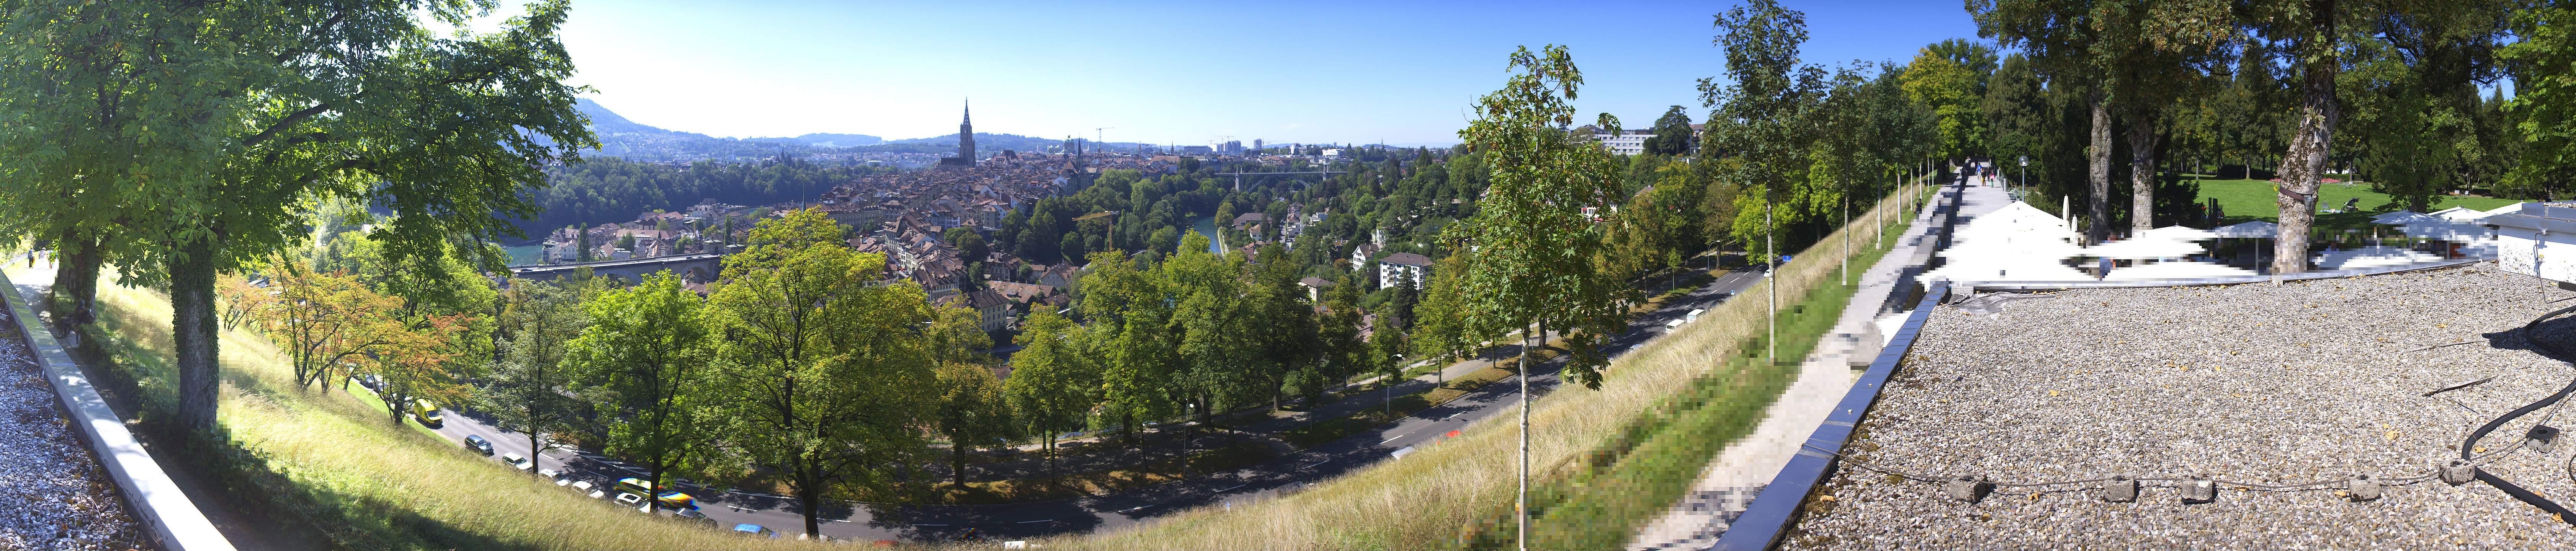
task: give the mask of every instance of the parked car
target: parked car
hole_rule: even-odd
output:
[[[567,484],[569,479],[562,472],[555,469],[538,469],[537,474],[541,477],[553,481],[559,486]]]
[[[435,404],[425,398],[414,401],[413,412],[417,420],[425,426],[437,427],[443,425],[443,416]]]
[[[642,495],[649,495],[663,489],[656,485],[651,485],[640,479],[630,477],[618,479],[615,483],[617,490]]]
[[[752,536],[776,539],[780,534],[760,525],[745,523],[734,526],[733,530],[738,533]]]
[[[621,506],[628,506],[639,507],[644,498],[636,494],[621,492],[613,500]]]
[[[716,525],[716,521],[693,508],[669,511],[674,518],[703,523],[711,527]]]
[[[502,454],[500,458],[501,461],[521,471],[530,471],[533,467],[533,461],[514,452]]]
[[[381,391],[384,385],[384,381],[380,375],[370,374],[358,378],[359,384],[371,390],[377,391]]]
[[[1687,322],[1694,322],[1707,310],[1703,309],[1694,309],[1686,314],[1684,320]]]
[[[494,452],[493,445],[489,440],[477,435],[468,435],[463,440],[463,445],[486,456],[491,456]]]
[[[573,481],[569,486],[576,491],[584,494],[591,498],[596,499],[604,497],[604,491],[599,489],[592,483],[586,480]]]
[[[697,508],[693,497],[687,494],[679,492],[667,492],[657,496],[657,502],[666,508],[684,510],[693,510]]]

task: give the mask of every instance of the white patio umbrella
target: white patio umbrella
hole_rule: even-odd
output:
[[[2104,280],[2186,280],[2254,276],[2256,272],[2206,262],[2190,261],[2164,261],[2111,270]]]
[[[2323,270],[2346,270],[2409,265],[2442,260],[2439,256],[2393,247],[2374,246],[2348,250],[2328,252],[2314,257],[2317,268]]]
[[[2410,211],[2395,211],[2374,216],[2373,224],[2400,225],[2422,221],[2437,221],[2441,219]]]
[[[2226,238],[2277,238],[2278,224],[2257,220],[2208,230],[2217,237]]]
[[[2488,213],[2464,207],[2452,207],[2427,214],[2433,217],[2455,222],[2474,222],[2489,215]]]
[[[2484,226],[2468,223],[2445,221],[2431,221],[2410,223],[2400,227],[2400,231],[2409,237],[2467,242],[2486,238],[2488,231]]]
[[[2150,235],[2085,248],[2082,255],[2114,259],[2142,259],[2181,258],[2205,252],[2206,248],[2188,241],[2160,238]]]
[[[2151,229],[2140,235],[2160,238],[2187,241],[2194,241],[2218,238],[2220,235],[2209,230],[2204,230],[2175,225]]]

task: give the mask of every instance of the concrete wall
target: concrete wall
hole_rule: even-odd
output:
[[[105,402],[87,378],[37,317],[32,300],[20,293],[18,287],[0,275],[0,300],[4,300],[11,318],[53,388],[67,420],[89,447],[103,470],[111,475],[131,511],[163,549],[174,551],[231,551],[235,548],[172,481]]]

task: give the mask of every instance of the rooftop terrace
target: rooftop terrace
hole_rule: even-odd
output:
[[[2080,290],[2026,295],[1990,295],[1934,311],[1910,355],[1859,428],[1838,471],[1810,498],[1783,549],[2076,547],[2081,548],[2576,548],[2576,528],[2483,482],[2450,485],[2430,476],[2477,426],[2565,387],[2576,371],[2531,349],[2519,328],[2572,294],[2481,262],[2467,267],[2270,285]],[[2508,423],[2480,441],[2473,453],[2491,456],[2481,468],[2534,492],[2576,504],[2572,444],[2535,452],[2515,446],[2532,424],[2576,425],[2576,413],[2550,408]],[[1975,503],[1948,496],[1946,478],[1980,476],[1996,485]],[[2576,346],[2576,319],[2542,324],[2539,339]],[[2104,477],[2143,479],[2131,502],[2106,500]],[[2214,479],[2214,500],[2186,503],[2185,477]],[[2361,474],[2385,481],[2377,500],[2349,481]]]

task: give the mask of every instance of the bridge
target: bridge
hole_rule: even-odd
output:
[[[701,254],[563,264],[512,266],[507,268],[520,279],[541,280],[557,279],[582,267],[589,267],[595,276],[613,278],[625,284],[640,282],[643,276],[667,270],[680,275],[688,282],[710,282],[721,272],[720,254],[707,253]]]
[[[1234,177],[1233,191],[1240,191],[1244,176],[1282,176],[1305,175],[1320,175],[1345,174],[1349,171],[1339,171],[1323,170],[1321,171],[1279,172],[1246,172],[1216,173],[1215,176],[1230,176]]]

